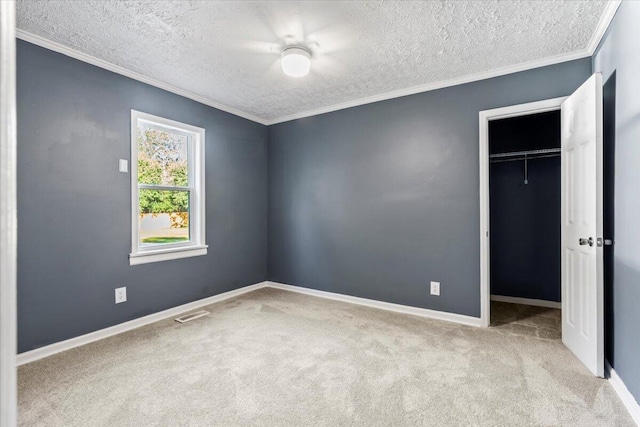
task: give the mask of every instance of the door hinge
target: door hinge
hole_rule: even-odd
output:
[[[611,239],[597,238],[597,246],[600,247],[605,246],[609,246],[613,245],[613,241]]]

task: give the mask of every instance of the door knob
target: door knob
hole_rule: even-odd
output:
[[[594,242],[592,237],[587,238],[589,239],[584,238],[580,238],[579,240],[579,244],[582,245],[586,245],[593,246]]]

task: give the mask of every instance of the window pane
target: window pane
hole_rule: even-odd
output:
[[[189,212],[189,191],[175,191],[161,190],[139,189],[139,236],[141,244],[167,244],[185,242],[190,240]]]
[[[188,139],[186,135],[145,126],[141,124],[138,128],[137,138],[138,150],[138,183],[174,186],[188,186]]]

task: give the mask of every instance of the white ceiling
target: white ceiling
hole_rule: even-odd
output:
[[[495,1],[358,2],[112,1],[23,1],[18,1],[18,26],[21,38],[48,44],[38,36],[79,52],[120,67],[146,77],[149,81],[264,123],[272,123],[378,99],[386,98],[495,74],[590,55],[609,12],[606,1]],[[279,62],[282,46],[303,43],[312,51],[312,70],[306,78],[290,78],[282,73]]]

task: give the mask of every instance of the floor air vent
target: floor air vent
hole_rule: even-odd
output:
[[[201,310],[196,312],[187,314],[179,317],[175,319],[177,322],[181,323],[185,323],[204,316],[209,314],[209,312],[204,310]]]

